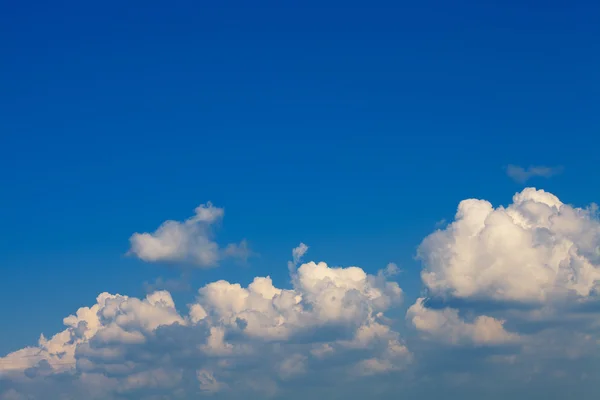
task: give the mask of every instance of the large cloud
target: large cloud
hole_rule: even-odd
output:
[[[131,247],[129,253],[135,255],[144,261],[153,262],[159,261],[174,262],[183,262],[193,264],[202,267],[208,267],[215,266],[223,257],[235,257],[246,259],[250,253],[245,240],[237,244],[232,243],[222,248],[213,239],[213,225],[222,219],[224,215],[224,210],[214,206],[209,202],[199,206],[195,210],[195,215],[182,222],[170,220],[164,222],[152,233],[134,233],[130,239]]]
[[[596,293],[600,276],[600,224],[594,215],[595,208],[581,209],[564,204],[555,196],[542,190],[527,188],[513,197],[513,203],[507,207],[494,208],[488,201],[472,199],[461,201],[455,220],[446,229],[437,231],[425,239],[419,248],[418,253],[424,264],[422,280],[432,295],[470,299],[476,298],[503,301],[538,303],[566,296],[587,297]]]
[[[42,336],[38,344],[0,358],[0,399],[187,399],[199,396],[277,398],[396,398],[399,392],[411,398],[434,398],[442,393],[448,398],[570,398],[598,392],[600,353],[597,348],[600,329],[598,286],[600,263],[600,226],[594,205],[580,209],[563,203],[550,193],[530,188],[514,195],[512,205],[497,208],[484,200],[469,199],[460,203],[454,222],[424,238],[418,249],[424,291],[401,318],[392,308],[400,303],[404,292],[390,278],[399,271],[393,263],[373,276],[358,267],[338,268],[322,263],[300,261],[309,248],[303,244],[294,249],[288,266],[292,285],[278,288],[268,276],[258,277],[246,285],[221,280],[202,286],[188,308],[176,307],[169,291],[155,291],[143,299],[103,293],[92,307],[84,307],[64,320],[67,329],[49,338]],[[206,208],[198,212],[202,225],[221,217]],[[407,345],[399,336],[404,321],[413,329],[406,331]]]
[[[442,392],[446,398],[543,398],[547,399],[594,398],[600,379],[600,354],[598,346],[600,331],[598,284],[600,277],[600,227],[595,204],[583,209],[562,203],[554,194],[528,187],[513,196],[512,205],[495,208],[486,200],[468,199],[460,202],[454,222],[424,238],[417,251],[423,266],[421,276],[424,287],[422,295],[407,311],[406,320],[417,332],[417,336],[409,335],[409,344],[419,366],[415,372],[420,384],[414,398],[437,398]]]
[[[388,280],[388,274],[368,275],[359,267],[334,268],[322,263],[309,262],[298,267],[293,276],[291,289],[276,288],[269,277],[257,277],[246,287],[225,281],[213,282],[199,289],[196,301],[188,305],[188,312],[182,313],[177,310],[170,294],[165,291],[155,292],[142,299],[104,293],[98,296],[95,305],[79,309],[77,313],[64,319],[66,329],[48,339],[42,336],[38,345],[13,352],[0,360],[0,387],[4,387],[4,397],[29,396],[36,398],[69,398],[83,395],[87,398],[186,398],[204,394],[239,395],[250,393],[261,397],[284,393],[287,388],[305,380],[323,384],[326,377],[336,376],[339,384],[364,376],[371,376],[403,369],[413,357],[383,313],[401,301],[402,291],[396,283]]]
[[[424,265],[421,276],[428,298],[420,298],[407,310],[407,321],[430,342],[437,356],[452,360],[450,347],[461,346],[464,360],[472,357],[467,365],[470,376],[480,371],[512,377],[512,384],[525,383],[524,379],[545,379],[556,374],[576,380],[582,377],[582,365],[588,365],[588,372],[600,364],[597,340],[600,330],[598,283],[600,279],[600,224],[593,204],[587,208],[577,208],[563,203],[553,194],[532,188],[527,188],[513,196],[512,204],[506,207],[494,207],[486,200],[467,199],[460,203],[454,221],[444,229],[436,231],[423,240],[418,249],[418,256]],[[444,361],[448,370],[465,367],[455,359],[454,363]],[[434,345],[438,342],[448,347],[443,351]],[[466,350],[465,346],[478,350]]]

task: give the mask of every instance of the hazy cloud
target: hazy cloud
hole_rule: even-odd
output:
[[[561,166],[552,167],[542,166],[532,166],[525,168],[515,165],[507,165],[506,171],[508,176],[514,180],[519,183],[525,183],[530,179],[534,177],[538,177],[549,178],[556,175],[561,173],[565,169]]]
[[[160,277],[151,282],[144,282],[144,288],[147,293],[150,293],[161,290],[165,290],[171,292],[178,292],[189,291],[191,288],[190,284],[187,282],[185,276],[177,279],[165,279]]]
[[[309,248],[306,244],[302,243],[299,244],[299,245],[292,250],[292,261],[288,261],[288,269],[292,275],[298,265],[302,259],[303,256],[305,255]]]

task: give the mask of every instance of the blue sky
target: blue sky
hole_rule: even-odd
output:
[[[395,278],[406,294],[402,310],[412,305],[423,288],[416,246],[444,220],[451,222],[461,199],[488,199],[494,206],[511,204],[512,195],[527,186],[539,187],[580,208],[599,199],[597,166],[600,46],[599,5],[592,2],[382,2],[264,2],[250,5],[244,2],[142,2],[94,4],[83,2],[6,4],[0,18],[3,60],[0,64],[0,172],[2,179],[0,262],[0,320],[4,321],[0,351],[2,355],[35,343],[42,331],[48,336],[63,329],[62,319],[105,292],[144,297],[144,282],[183,277],[192,289],[171,293],[181,308],[194,299],[197,288],[220,279],[247,284],[256,276],[271,276],[276,287],[289,287],[287,261],[300,241],[311,246],[307,258],[334,266],[359,266],[370,275],[394,261],[403,271]],[[153,232],[164,220],[184,220],[208,200],[226,211],[215,232],[216,242],[231,243],[246,239],[254,255],[244,264],[226,258],[217,269],[196,269],[179,262],[148,263],[127,254],[133,232]],[[560,174],[516,182],[505,174],[507,165],[563,167]]]

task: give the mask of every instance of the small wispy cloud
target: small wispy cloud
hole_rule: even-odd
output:
[[[143,286],[147,294],[157,291],[164,290],[171,292],[183,292],[191,290],[190,284],[186,280],[184,276],[178,279],[163,279],[161,276],[152,282],[144,282]]]
[[[293,261],[288,261],[288,268],[291,274],[292,273],[293,273],[301,262],[303,256],[305,255],[309,248],[310,247],[303,243],[300,243],[297,247],[292,250]]]
[[[561,166],[550,167],[546,166],[530,166],[526,168],[516,165],[511,165],[506,166],[506,171],[507,175],[515,181],[519,183],[525,183],[530,179],[534,177],[538,177],[549,178],[559,174],[565,169]]]

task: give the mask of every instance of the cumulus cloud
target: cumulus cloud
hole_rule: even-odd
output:
[[[515,165],[507,165],[506,171],[507,175],[514,180],[519,183],[525,183],[530,179],[534,177],[538,177],[549,178],[556,175],[561,173],[564,169],[562,167],[532,166],[525,168]]]
[[[594,214],[594,208],[580,209],[563,203],[553,194],[532,188],[527,188],[513,197],[513,203],[506,207],[493,207],[488,201],[472,199],[461,201],[454,221],[446,229],[437,231],[424,240],[418,250],[418,255],[424,264],[422,279],[425,285],[433,295],[536,303],[567,296],[586,297],[596,293],[600,274],[600,223]]]
[[[293,289],[281,289],[274,286],[270,277],[257,277],[247,288],[224,281],[213,282],[200,289],[198,299],[194,311],[231,330],[242,330],[245,335],[266,340],[288,340],[298,335],[309,334],[315,329],[328,327],[355,330],[362,326],[358,322],[369,325],[375,323],[379,313],[398,303],[402,297],[402,291],[397,283],[366,274],[363,270],[357,267],[338,268],[330,267],[324,263],[309,262],[300,266],[293,280]]]
[[[301,244],[293,250],[289,262],[290,284],[282,288],[268,276],[256,277],[247,284],[218,280],[202,286],[186,306],[177,308],[169,290],[154,290],[143,299],[102,292],[93,304],[64,319],[65,329],[51,337],[41,336],[37,344],[0,357],[0,399],[185,399],[209,396],[216,398],[255,397],[259,398],[366,397],[403,394],[413,398],[439,397],[440,390],[451,398],[512,397],[526,389],[542,398],[571,398],[576,387],[583,394],[595,393],[600,376],[599,333],[600,225],[595,204],[583,209],[563,203],[556,195],[528,187],[515,195],[508,206],[494,206],[486,200],[468,199],[461,201],[454,219],[423,239],[417,250],[423,291],[402,316],[398,312],[404,293],[393,279],[400,270],[394,262],[372,275],[358,267],[335,267],[322,262],[303,262],[309,246]],[[209,204],[196,212],[191,229],[184,220],[175,231],[193,232],[186,241],[196,243],[199,233],[223,216]],[[217,247],[217,259],[238,252],[243,245]],[[408,324],[407,343],[400,335],[402,322]],[[168,287],[168,281],[158,281],[155,287]],[[187,246],[182,259],[192,259]],[[162,239],[166,236],[156,232],[150,236]]]
[[[599,365],[600,361],[596,338],[600,332],[598,285],[600,278],[600,223],[595,205],[579,208],[563,203],[556,195],[534,188],[527,188],[513,196],[511,205],[494,207],[486,200],[468,199],[460,202],[453,222],[425,238],[418,248],[418,257],[423,265],[421,276],[427,298],[420,298],[408,309],[406,319],[435,349],[435,343],[457,346],[471,346],[497,349],[479,353],[469,361],[470,373],[481,371],[497,375],[502,367],[510,364],[512,370],[504,369],[500,373],[510,376],[514,385],[524,377],[541,382],[546,375],[568,370],[570,378],[576,379],[582,365]],[[445,361],[450,370],[459,364]],[[434,354],[441,354],[437,347]]]
[[[219,261],[225,257],[233,257],[245,260],[251,255],[245,240],[237,244],[233,243],[221,248],[213,238],[213,226],[224,217],[224,210],[214,206],[209,202],[198,206],[195,210],[195,215],[182,222],[170,220],[164,222],[152,233],[134,233],[130,238],[130,253],[145,261],[150,262],[164,261],[169,262],[181,262],[193,264],[200,267],[211,267],[217,265]]]
[[[67,328],[48,339],[42,336],[37,345],[14,352],[0,359],[0,394],[7,398],[22,396],[53,398],[82,395],[88,398],[188,398],[201,395],[227,394],[234,397],[253,393],[258,397],[285,393],[286,387],[306,379],[323,380],[330,373],[352,381],[358,376],[369,376],[405,368],[412,356],[383,313],[401,302],[402,292],[397,283],[387,280],[385,274],[370,275],[357,267],[338,268],[322,263],[309,262],[298,266],[290,288],[277,288],[269,277],[257,277],[247,286],[220,280],[199,288],[197,297],[185,313],[178,310],[168,291],[156,291],[142,299],[105,293],[99,295],[94,306],[81,308],[63,321]],[[94,388],[83,394],[83,388]]]
[[[503,326],[505,321],[496,319],[485,315],[478,316],[471,322],[464,322],[459,315],[458,310],[450,308],[446,308],[439,310],[426,308],[424,305],[424,298],[420,298],[408,309],[407,317],[418,330],[439,341],[454,345],[455,344],[495,345],[515,342],[519,339],[518,335],[506,331]]]

